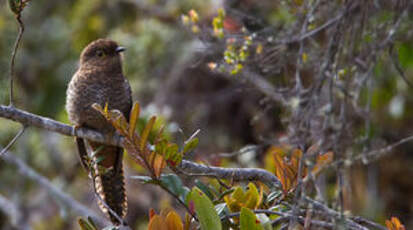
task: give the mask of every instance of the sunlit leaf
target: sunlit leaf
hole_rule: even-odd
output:
[[[166,140],[162,140],[160,141],[155,145],[155,149],[156,153],[160,154],[161,155],[165,155],[167,147],[168,141]]]
[[[166,224],[165,220],[160,216],[158,215],[156,215],[151,218],[149,223],[148,226],[148,230],[165,230]]]
[[[302,55],[302,61],[305,65],[306,61],[307,63],[308,57],[307,53],[303,52]]]
[[[183,230],[183,226],[182,221],[180,217],[175,211],[172,211],[168,213],[166,217],[166,221],[168,229],[169,230]]]
[[[195,149],[199,142],[199,139],[195,137],[195,138],[192,139],[186,143],[185,144],[183,152],[186,153],[192,151],[194,149]]]
[[[332,162],[334,157],[334,153],[330,151],[317,157],[317,161],[312,170],[312,173],[315,174],[319,173],[320,170],[327,165]]]
[[[155,210],[152,208],[150,208],[149,213],[149,219],[152,219],[156,214]]]
[[[391,219],[390,220],[386,220],[385,222],[386,226],[388,229],[389,230],[405,230],[405,227],[400,221],[397,217],[391,217]]]
[[[140,147],[140,151],[143,151],[146,145],[149,134],[152,129],[153,126],[156,120],[156,116],[153,116],[148,122],[145,127],[143,131],[142,131],[140,143],[139,149]]]
[[[105,105],[104,110],[103,110],[105,115],[109,114],[108,113],[108,104],[106,101]]]
[[[140,112],[140,108],[139,103],[135,102],[130,113],[129,126],[129,137],[132,138],[135,130],[137,121],[139,117]]]
[[[160,155],[153,152],[153,161],[152,166],[154,173],[157,178],[160,176],[163,169],[166,165],[166,163],[163,157]]]
[[[192,216],[191,218],[190,214],[186,213],[185,213],[185,219],[184,230],[189,230],[190,228]]]
[[[165,157],[167,159],[169,159],[178,153],[178,149],[179,149],[178,145],[174,143],[172,143],[166,148]]]
[[[190,18],[193,23],[197,23],[199,21],[199,17],[197,12],[193,9],[191,9],[188,13],[188,14]]]
[[[263,50],[263,45],[260,43],[259,43],[256,48],[256,54],[261,54]]]
[[[257,208],[255,207],[259,205],[258,202],[260,198],[259,199],[259,194],[257,189],[255,185],[253,185],[255,184],[250,182],[248,185],[248,191],[246,192],[244,197],[245,207],[252,209]]]
[[[89,223],[89,221],[82,219],[84,218],[79,218],[78,221],[79,227],[80,225],[81,230],[97,230],[93,224]]]

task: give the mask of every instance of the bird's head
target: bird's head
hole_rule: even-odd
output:
[[[120,53],[126,49],[117,44],[116,42],[108,39],[99,39],[92,42],[84,48],[81,54],[80,60],[80,64],[81,68],[86,68],[90,69],[90,68],[98,70],[109,71],[122,71],[121,62],[121,57]]]

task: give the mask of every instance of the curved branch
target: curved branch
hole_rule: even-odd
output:
[[[216,167],[199,164],[189,161],[183,160],[180,165],[180,169],[185,173],[190,174],[196,174],[196,176],[201,176],[212,177],[222,179],[229,179],[233,181],[260,181],[264,183],[270,187],[274,187],[276,188],[281,187],[281,184],[277,177],[268,171],[263,169],[255,168],[226,168]]]

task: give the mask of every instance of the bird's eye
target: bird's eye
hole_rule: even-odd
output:
[[[97,50],[96,53],[97,56],[102,57],[104,56],[104,52],[101,50]]]

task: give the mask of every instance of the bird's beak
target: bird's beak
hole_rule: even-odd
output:
[[[126,50],[127,49],[121,46],[118,46],[115,51],[118,53],[122,52]]]

